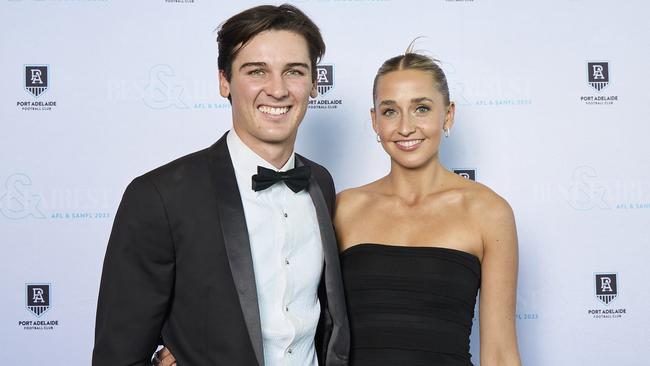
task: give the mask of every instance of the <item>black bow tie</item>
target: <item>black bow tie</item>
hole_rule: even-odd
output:
[[[279,172],[259,166],[257,168],[258,174],[252,175],[252,189],[255,191],[263,190],[273,185],[278,182],[283,181],[292,191],[296,193],[308,187],[311,171],[309,166],[302,166],[283,172]]]

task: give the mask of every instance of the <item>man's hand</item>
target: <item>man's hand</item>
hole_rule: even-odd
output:
[[[176,360],[170,350],[165,347],[155,353],[151,363],[155,366],[176,366]]]

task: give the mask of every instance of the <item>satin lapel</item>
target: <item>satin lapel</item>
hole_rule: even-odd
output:
[[[338,247],[329,210],[320,186],[316,179],[312,174],[308,190],[316,211],[323,247],[325,262],[325,284],[329,311],[332,319],[333,325],[332,333],[328,345],[328,356],[327,365],[334,364],[334,357],[341,359],[347,358],[349,344],[347,311],[345,303],[343,286],[339,258]],[[305,165],[297,156],[296,162],[296,166]]]
[[[226,143],[226,134],[213,147],[210,155],[212,176],[214,188],[217,197],[219,218],[226,250],[233,278],[238,294],[243,314],[256,357],[260,365],[264,365],[263,354],[263,348],[260,318],[252,257],[243,207],[232,163]]]

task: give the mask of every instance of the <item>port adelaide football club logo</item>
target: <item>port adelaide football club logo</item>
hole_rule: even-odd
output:
[[[17,326],[22,327],[26,330],[53,330],[58,326],[59,322],[58,320],[51,320],[39,319],[52,308],[52,288],[50,283],[30,283],[25,285],[25,293],[26,309],[37,319],[27,320],[20,320]]]
[[[50,308],[50,284],[26,284],[26,297],[27,309],[33,313],[36,317],[40,317],[44,313]]]
[[[329,99],[327,98],[334,88],[335,82],[335,70],[334,65],[328,64],[317,65],[316,79],[318,95],[315,99],[310,99],[309,104],[309,109],[335,109],[342,105],[342,99]]]
[[[38,97],[44,92],[48,89],[48,65],[26,65],[25,68],[25,89],[35,97]]]
[[[609,83],[609,67],[608,62],[587,62],[587,72],[588,84],[592,87],[599,92],[606,87]]]
[[[610,84],[610,63],[607,61],[588,61],[586,64],[587,85],[596,93],[591,95],[584,95],[580,97],[581,102],[583,102],[588,105],[611,105],[618,101],[619,97],[616,95],[606,95],[602,93]]]
[[[596,297],[602,302],[607,305],[617,297],[617,278],[616,274],[613,273],[609,274],[595,274],[595,283]]]
[[[609,273],[595,273],[593,278],[594,282],[593,283],[595,291],[595,298],[605,307],[589,309],[587,313],[595,319],[614,319],[621,318],[626,314],[627,310],[624,308],[609,307],[619,296],[619,291],[618,274],[611,272]]]
[[[56,107],[56,101],[49,101],[41,100],[41,96],[45,94],[50,89],[51,77],[50,69],[49,65],[24,65],[23,70],[23,87],[31,99],[18,101],[15,105],[25,111],[49,111]]]
[[[334,69],[333,65],[322,65],[317,67],[317,89],[319,95],[324,95],[332,89],[334,80],[333,78],[334,74]]]

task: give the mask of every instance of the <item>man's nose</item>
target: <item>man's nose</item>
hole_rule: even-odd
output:
[[[273,75],[269,79],[265,89],[266,94],[271,96],[277,99],[282,99],[288,95],[288,90],[285,79],[281,75]]]

